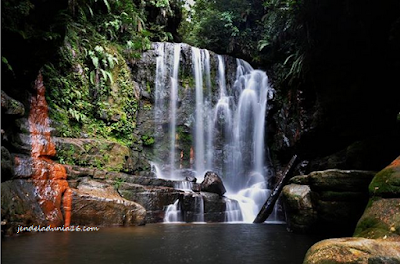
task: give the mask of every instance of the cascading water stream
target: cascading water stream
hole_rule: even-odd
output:
[[[204,110],[203,91],[203,87],[202,58],[200,49],[192,47],[192,57],[194,69],[195,86],[196,96],[195,121],[195,169],[199,175],[203,174],[205,169],[204,162]]]
[[[174,178],[175,168],[175,153],[176,131],[176,116],[178,97],[178,80],[179,64],[181,48],[181,44],[177,44],[174,46],[173,67],[173,71],[171,79],[171,88],[170,111],[171,115],[170,130],[170,168],[171,172],[170,173],[170,179]]]
[[[252,222],[270,193],[266,185],[269,175],[269,169],[266,165],[268,154],[265,143],[265,122],[268,105],[268,101],[272,96],[272,89],[269,85],[266,73],[260,70],[255,70],[245,61],[237,59],[236,76],[231,72],[227,72],[226,57],[216,54],[212,59],[208,50],[202,50],[194,47],[188,48],[186,44],[157,43],[158,54],[156,72],[156,94],[169,94],[169,103],[168,116],[164,116],[164,120],[169,120],[169,164],[158,164],[153,167],[158,169],[157,176],[168,175],[168,179],[182,179],[175,167],[176,161],[177,115],[181,123],[183,118],[189,120],[186,125],[190,127],[193,135],[191,160],[194,155],[194,166],[196,178],[201,182],[206,170],[214,170],[220,175],[227,190],[225,196],[237,202],[226,199],[226,221],[235,221]],[[194,90],[192,113],[187,113],[180,109],[184,107],[178,101],[178,90],[184,88],[179,86],[180,55],[184,48],[191,53],[191,57],[185,54],[184,60],[191,59],[194,83],[194,87],[189,88]],[[165,68],[168,61],[173,65],[170,84],[161,81],[160,76],[165,75]],[[213,95],[211,73],[212,69],[217,69],[215,82],[219,85],[217,96]],[[186,190],[191,187],[181,182],[175,188]],[[203,199],[199,202],[201,195],[193,194],[198,204],[204,205]],[[157,106],[157,102],[166,104],[156,97],[156,109],[163,111],[161,106]],[[169,174],[161,171],[169,165]],[[227,79],[227,75],[232,76],[236,80]],[[195,218],[201,223],[204,219]],[[173,48],[174,52],[165,52]],[[210,61],[214,62],[218,65],[211,65]]]
[[[166,209],[164,220],[165,223],[173,223],[182,222],[182,214],[180,208],[179,199],[178,199],[173,203],[175,204],[168,205]]]

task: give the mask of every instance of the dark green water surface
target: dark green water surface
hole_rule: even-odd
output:
[[[283,225],[251,224],[149,224],[145,226],[121,228],[100,228],[100,231],[92,232],[50,232],[32,233],[2,239],[2,264],[8,264],[39,263],[43,264],[74,263],[123,264],[172,263],[204,263],[219,264],[223,263],[236,264],[246,263],[281,264],[301,264],[307,249],[320,239],[317,237],[288,233]]]

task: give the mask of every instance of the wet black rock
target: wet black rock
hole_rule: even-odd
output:
[[[226,190],[223,184],[222,180],[215,172],[209,171],[207,172],[206,173],[203,181],[201,184],[201,191],[216,193],[220,195],[221,197],[226,191]]]

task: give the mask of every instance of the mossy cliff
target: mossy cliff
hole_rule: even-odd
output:
[[[46,224],[46,219],[39,205],[32,182],[33,166],[30,156],[32,149],[32,138],[31,123],[28,115],[32,96],[36,96],[36,92],[30,85],[37,75],[42,75],[49,117],[47,129],[56,148],[52,160],[66,168],[67,178],[72,195],[72,213],[71,224],[116,225],[128,225],[162,221],[166,207],[180,197],[184,202],[189,215],[193,214],[194,195],[174,190],[172,182],[155,179],[148,161],[153,159],[153,150],[162,151],[155,146],[154,108],[156,59],[158,55],[152,42],[170,40],[174,35],[173,24],[179,20],[179,12],[174,12],[179,6],[180,1],[92,1],[89,6],[78,1],[55,10],[61,14],[59,41],[52,43],[52,52],[26,54],[30,60],[37,60],[37,64],[27,65],[11,56],[11,49],[6,49],[3,61],[6,65],[7,81],[2,93],[2,115],[9,125],[2,130],[2,216],[4,233],[13,235],[18,225]],[[183,165],[189,167],[192,122],[187,114],[194,106],[194,80],[192,76],[191,46],[182,44],[182,69],[180,75],[180,96],[182,100],[179,115],[188,117],[184,119],[180,118],[177,127],[177,146],[184,154]],[[212,221],[223,221],[226,201],[216,194],[208,194],[205,199],[207,220]],[[216,81],[217,57],[213,52],[210,59],[213,66],[211,74],[214,102],[218,98]],[[231,57],[226,57],[226,65],[231,68],[232,76],[228,76],[228,86],[234,77],[237,62]],[[26,12],[35,19],[37,4],[27,5]],[[33,45],[40,50],[40,44],[33,44],[31,38],[22,39],[20,45]],[[7,34],[20,32],[23,28],[7,28]],[[58,209],[64,210],[61,202]],[[169,126],[166,119],[163,126]],[[173,43],[165,43],[171,48]],[[20,72],[29,72],[28,76]]]
[[[356,227],[352,238],[329,239],[319,242],[309,249],[305,258],[304,264],[315,263],[400,263],[400,208],[399,175],[400,156],[392,162],[392,163],[376,174],[369,186],[370,199],[363,214],[359,220]]]
[[[72,224],[86,224],[84,219],[93,219],[91,223],[101,225],[142,224],[146,213],[143,207],[132,201],[125,200],[114,189],[114,179],[107,183],[109,173],[117,173],[149,170],[149,165],[141,156],[142,150],[153,144],[152,135],[136,130],[139,105],[143,104],[141,88],[135,82],[135,75],[127,65],[138,59],[143,51],[150,48],[151,40],[167,40],[172,38],[180,18],[180,1],[58,1],[27,1],[2,1],[2,32],[6,42],[2,47],[2,122],[2,231],[8,234],[15,232],[18,225],[40,224],[45,225],[48,221],[39,200],[33,178],[37,169],[31,156],[35,134],[32,128],[33,124],[29,116],[32,98],[40,96],[32,85],[37,76],[42,76],[46,99],[41,99],[46,127],[38,127],[51,135],[51,139],[42,142],[44,146],[51,144],[56,147],[56,151],[43,159],[54,159],[48,164],[64,164],[67,173],[72,203],[89,206],[90,211],[73,211]],[[91,186],[92,192],[85,189],[85,177],[98,179]],[[51,178],[44,179],[45,185],[55,183],[50,168],[44,172]],[[103,219],[95,213],[107,209],[110,216]],[[59,211],[68,210],[65,204],[57,202],[56,206]],[[94,190],[103,187],[110,190],[103,192]],[[125,219],[128,211],[132,213]]]

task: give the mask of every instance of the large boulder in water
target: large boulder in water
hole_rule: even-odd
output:
[[[357,222],[363,213],[363,211],[368,202],[368,186],[372,179],[375,173],[370,171],[348,170],[342,170],[330,169],[332,170],[318,171],[313,172],[308,175],[297,176],[293,177],[283,191],[283,200],[287,215],[288,221],[288,228],[296,232],[311,232],[322,233],[337,236],[347,236],[352,234]]]
[[[400,156],[392,162],[392,163],[376,174],[374,178],[369,186],[369,190],[371,197],[367,207],[364,213],[358,223],[355,231],[354,236],[376,239],[395,239],[400,242]]]
[[[215,172],[209,171],[205,174],[203,182],[201,184],[201,191],[216,193],[220,195],[221,197],[226,191],[226,190],[223,184],[222,180]]]
[[[388,166],[378,173],[377,173],[369,186],[369,190],[371,197],[364,213],[358,223],[354,234],[355,238],[328,239],[320,242],[311,247],[307,253],[304,264],[317,263],[400,263],[400,197],[398,191],[398,184],[400,161],[400,156]]]
[[[296,231],[304,231],[306,232],[311,231],[317,221],[317,212],[315,206],[312,201],[312,192],[309,186],[305,185],[290,184],[285,186],[282,191],[286,214],[287,214],[287,224],[290,229]]]
[[[46,226],[48,223],[38,201],[34,183],[30,180],[17,179],[15,180],[6,181],[1,183],[1,210],[2,230],[2,234],[9,235],[15,234],[18,230],[18,226],[22,226],[39,225]]]
[[[140,205],[132,201],[127,200],[121,197],[114,187],[106,183],[91,180],[86,178],[81,181],[77,189],[73,189],[73,196],[71,225],[83,225],[102,226],[141,225],[145,224],[146,209]]]
[[[333,263],[337,264],[344,263],[388,263],[400,263],[400,243],[392,241],[360,238],[338,238],[336,239],[329,239],[321,241],[311,247],[307,253],[303,264],[311,264]]]

